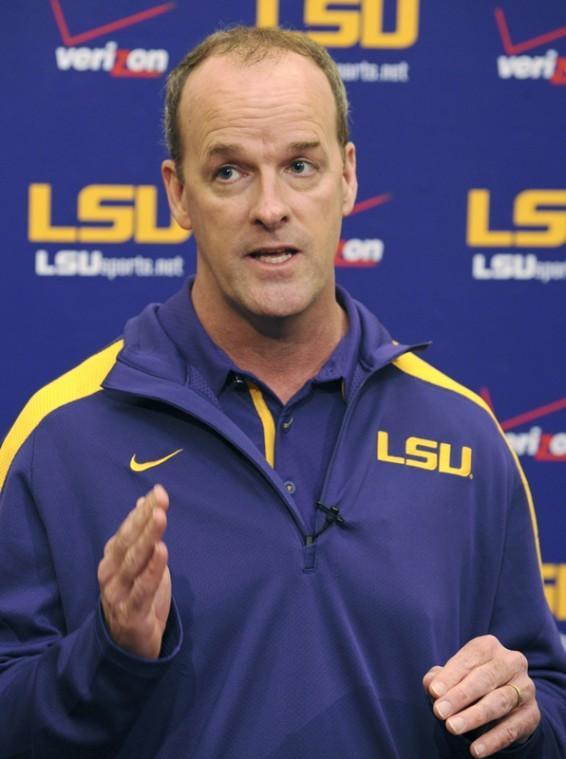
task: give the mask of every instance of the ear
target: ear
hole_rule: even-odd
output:
[[[344,157],[342,178],[343,186],[343,197],[342,212],[343,216],[349,215],[353,209],[357,194],[358,187],[356,169],[356,151],[355,146],[352,142],[348,142],[344,149]]]
[[[177,174],[174,162],[168,158],[161,164],[161,171],[164,184],[168,199],[170,209],[173,216],[179,226],[187,230],[192,230],[192,225],[186,202],[185,186]]]

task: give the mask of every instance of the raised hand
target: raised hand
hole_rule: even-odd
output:
[[[99,564],[98,575],[102,606],[106,623],[113,640],[121,647],[139,656],[153,659],[158,658],[171,603],[171,578],[168,566],[168,550],[162,538],[166,528],[169,502],[168,494],[161,485],[156,485],[145,497],[138,499],[136,506],[129,514],[116,533],[106,544],[103,557]]]

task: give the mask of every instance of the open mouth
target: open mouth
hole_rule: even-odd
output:
[[[258,260],[264,263],[275,265],[284,263],[290,260],[299,250],[291,246],[282,246],[275,248],[260,248],[253,251],[249,254],[253,259]]]

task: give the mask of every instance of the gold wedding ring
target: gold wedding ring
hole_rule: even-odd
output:
[[[510,687],[513,688],[516,693],[517,697],[517,702],[514,708],[516,708],[520,706],[522,702],[523,698],[521,689],[517,686],[511,683],[509,683]]]

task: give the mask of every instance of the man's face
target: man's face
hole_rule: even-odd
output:
[[[342,217],[351,211],[356,194],[355,149],[351,143],[342,149],[337,139],[335,102],[325,74],[311,61],[294,53],[288,53],[245,67],[233,56],[210,57],[187,78],[179,110],[183,145],[183,181],[176,177],[171,161],[164,162],[163,174],[173,214],[181,226],[194,232],[197,245],[197,273],[193,293],[200,303],[218,314],[273,318],[290,317],[312,312],[324,314],[328,304],[334,304],[334,257],[339,238]]]

